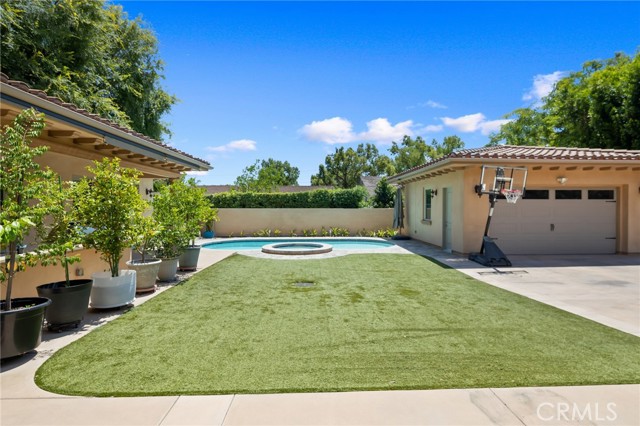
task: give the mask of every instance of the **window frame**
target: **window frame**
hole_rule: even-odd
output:
[[[423,221],[428,222],[432,222],[433,207],[432,203],[433,195],[433,189],[429,188],[424,188],[423,193]]]

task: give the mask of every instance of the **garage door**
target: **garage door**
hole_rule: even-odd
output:
[[[506,254],[607,254],[616,252],[616,193],[614,189],[527,189],[524,199],[519,200],[515,205],[507,204],[505,200],[498,200],[494,213],[489,234]]]

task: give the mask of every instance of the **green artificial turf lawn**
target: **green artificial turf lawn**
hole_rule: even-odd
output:
[[[483,283],[417,255],[370,254],[318,260],[267,260],[236,255],[215,265],[100,328],[59,351],[38,370],[35,381],[46,390],[62,394],[110,396],[247,393],[528,386],[627,383],[640,383],[640,339],[613,329]],[[314,283],[313,287],[297,287],[298,282]]]

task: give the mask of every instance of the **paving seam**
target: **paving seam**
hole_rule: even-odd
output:
[[[233,394],[231,401],[230,401],[224,416],[221,423],[219,424],[222,426],[225,424],[226,420],[232,405],[234,402],[237,395],[238,394]]]
[[[505,402],[505,401],[500,398],[495,392],[493,388],[489,388],[489,390],[509,411],[510,412],[514,415],[514,417],[518,419],[522,425],[527,426],[523,419],[514,412]]]
[[[164,422],[175,406],[181,397],[182,396],[178,396],[174,401],[160,421],[159,420],[158,426],[161,426]]]

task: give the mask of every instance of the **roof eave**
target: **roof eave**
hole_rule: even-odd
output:
[[[1,84],[0,96],[3,102],[11,103],[20,107],[27,107],[32,106],[39,111],[53,118],[84,128],[89,131],[94,132],[102,136],[112,145],[132,150],[132,152],[140,152],[152,158],[160,160],[170,160],[185,166],[193,170],[206,171],[212,169],[209,164],[187,156],[121,130],[77,112],[71,110],[62,106],[2,82]]]

